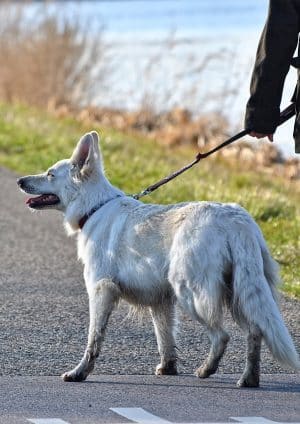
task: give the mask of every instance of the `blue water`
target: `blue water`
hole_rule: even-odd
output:
[[[123,33],[134,32],[164,32],[176,29],[181,32],[188,32],[199,33],[204,31],[210,33],[226,31],[246,31],[261,28],[267,12],[268,0],[262,0],[149,0],[120,0],[118,1],[65,1],[63,6],[61,2],[55,2],[59,7],[63,7],[70,12],[76,12],[80,9],[82,16],[89,17],[92,21],[96,19],[104,23],[107,30],[111,32]]]

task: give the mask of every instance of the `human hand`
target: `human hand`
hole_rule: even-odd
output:
[[[268,134],[258,133],[254,131],[251,131],[249,134],[250,136],[255,137],[259,139],[266,137],[270,140],[269,141],[273,142],[273,134]]]

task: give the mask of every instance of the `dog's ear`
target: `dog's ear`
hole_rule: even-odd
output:
[[[94,153],[96,157],[97,157],[101,167],[102,169],[103,159],[102,161],[102,156],[99,143],[100,143],[100,139],[99,134],[95,131],[90,132],[90,134],[93,138],[94,145],[93,143],[94,151]]]
[[[94,172],[101,169],[101,156],[99,148],[99,137],[96,132],[92,132],[84,135],[79,141],[72,155],[71,160],[72,165],[75,169],[77,178],[85,176],[90,176]]]
[[[99,147],[99,142],[100,138],[97,132],[95,131],[93,131],[89,133],[93,138],[94,145],[94,149],[95,153],[97,153],[99,156],[100,158],[101,155]]]

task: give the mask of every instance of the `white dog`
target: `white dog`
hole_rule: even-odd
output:
[[[91,132],[82,137],[70,159],[58,162],[43,174],[21,178],[17,182],[24,192],[37,195],[26,202],[31,209],[58,209],[64,213],[66,228],[70,234],[77,233],[78,245],[78,254],[84,265],[84,276],[89,297],[90,319],[88,342],[83,358],[77,367],[63,375],[64,381],[82,381],[92,371],[102,343],[109,316],[120,297],[133,304],[150,308],[155,330],[161,362],[156,369],[156,375],[176,374],[175,323],[175,302],[179,303],[191,316],[206,327],[211,341],[211,347],[208,357],[195,374],[203,379],[214,373],[225,350],[229,337],[222,327],[222,313],[225,306],[229,309],[234,319],[247,332],[247,354],[245,370],[237,384],[241,387],[255,387],[259,385],[259,369],[261,341],[265,341],[274,357],[283,364],[296,369],[300,369],[300,362],[289,333],[284,324],[275,300],[275,286],[278,279],[277,265],[271,257],[259,227],[243,208],[235,204],[224,204],[212,202],[196,202],[171,205],[147,205],[130,197],[111,185],[104,175],[97,133]]]

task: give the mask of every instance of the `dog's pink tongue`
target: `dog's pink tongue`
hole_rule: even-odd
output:
[[[36,202],[37,201],[42,200],[43,195],[42,197],[42,195],[37,197],[32,198],[28,198],[26,201],[26,204],[29,205],[30,205]]]

